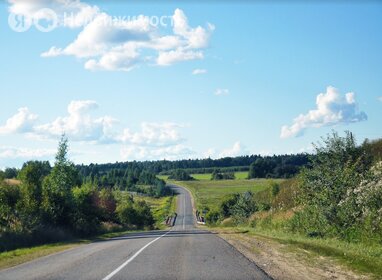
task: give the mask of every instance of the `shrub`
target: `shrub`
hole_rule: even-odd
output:
[[[216,224],[221,218],[221,214],[220,212],[215,210],[216,211],[209,211],[206,215],[206,222],[209,224]]]
[[[99,230],[100,224],[99,215],[100,217],[100,210],[95,204],[94,197],[95,191],[91,189],[90,185],[85,185],[81,187],[76,187],[72,189],[73,197],[73,209],[71,215],[71,224],[74,232],[82,236],[87,235],[95,234]]]
[[[190,176],[187,172],[181,169],[177,169],[173,171],[172,171],[169,177],[169,179],[181,181],[187,181],[194,180],[194,178]]]

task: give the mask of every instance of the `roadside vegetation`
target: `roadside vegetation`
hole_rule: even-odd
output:
[[[348,131],[343,138],[334,132],[315,145],[315,154],[310,157],[309,163],[304,166],[294,178],[283,180],[258,179],[254,180],[236,179],[223,179],[219,170],[209,174],[190,175],[197,180],[191,181],[174,182],[189,189],[194,196],[196,208],[204,213],[208,225],[219,232],[240,230],[241,235],[263,237],[287,245],[290,250],[298,248],[323,256],[327,256],[357,271],[378,279],[382,276],[382,140],[370,141],[366,140],[362,145],[357,145],[354,135]],[[268,163],[262,159],[257,159],[251,164],[246,178],[267,177]]]
[[[31,161],[24,164],[21,170],[7,169],[2,173],[3,179],[12,176],[17,176],[18,180],[13,179],[11,184],[6,180],[1,180],[0,185],[0,252],[44,244],[95,236],[103,233],[110,232],[140,229],[151,229],[156,227],[165,219],[166,211],[158,208],[171,208],[172,198],[163,197],[172,193],[162,180],[158,179],[155,175],[143,170],[130,170],[125,173],[129,188],[135,190],[133,192],[103,183],[99,184],[96,174],[82,177],[74,164],[67,158],[68,146],[67,139],[63,136],[59,144],[55,162],[52,168],[48,162]],[[138,194],[144,197],[139,199]],[[154,200],[163,200],[158,202]]]

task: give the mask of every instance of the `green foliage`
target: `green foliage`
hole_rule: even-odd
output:
[[[4,181],[5,177],[5,172],[1,170],[0,171],[0,183]]]
[[[6,179],[11,179],[16,178],[18,174],[18,170],[15,168],[6,168],[4,172],[4,175]]]
[[[274,182],[272,182],[271,186],[272,196],[275,197],[277,196],[280,191],[280,185]]]
[[[22,182],[21,187],[23,194],[23,211],[25,215],[30,216],[40,216],[40,208],[42,200],[42,186],[44,178],[49,174],[51,169],[50,165],[48,161],[44,162],[36,161],[29,161],[24,164],[18,175],[19,180]]]
[[[206,222],[209,224],[216,224],[221,218],[222,217],[220,212],[218,211],[216,211],[212,210],[214,211],[209,211],[206,215]]]
[[[77,169],[75,168],[74,164],[67,159],[68,145],[68,139],[63,135],[59,143],[55,164],[51,172],[44,180],[42,187],[42,205],[44,212],[44,216],[45,222],[47,222],[57,226],[66,226],[70,224],[70,214],[73,207],[73,198],[71,190],[74,186],[78,185],[79,181]]]
[[[0,184],[0,234],[8,229],[8,230],[12,231],[16,231],[20,226],[20,222],[18,213],[17,209],[17,205],[21,198],[21,192],[19,186],[11,186]]]
[[[242,222],[258,209],[255,201],[253,193],[249,191],[239,194],[237,193],[229,196],[221,203],[219,211],[217,213],[219,214],[213,213],[211,214],[212,220],[214,216],[215,217],[220,217],[224,218],[231,217],[238,223]]]
[[[312,161],[312,168],[303,170],[300,177],[301,201],[304,209],[291,220],[291,230],[303,232],[310,236],[338,236],[347,240],[359,240],[365,237],[365,233],[369,236],[380,236],[381,222],[382,205],[382,191],[379,185],[382,178],[378,170],[370,170],[372,161],[363,147],[357,146],[353,133],[347,132],[343,138],[334,133],[323,140],[324,145],[316,146],[317,155]],[[368,222],[375,219],[373,226]]]
[[[218,169],[215,169],[211,175],[211,180],[233,180],[235,179],[235,175],[234,172],[222,172]]]
[[[97,233],[100,227],[100,219],[99,221],[100,213],[100,209],[96,207],[95,202],[96,191],[89,185],[85,185],[81,187],[76,187],[72,189],[73,199],[73,209],[71,215],[71,224],[73,228],[74,232],[82,236],[86,236]]]
[[[136,226],[140,228],[145,227],[152,227],[155,221],[153,216],[149,205],[145,201],[141,200],[135,203],[131,196],[126,198],[119,201],[117,208],[117,213],[119,221],[125,226],[129,227]]]
[[[229,195],[226,199],[225,198],[222,202],[220,206],[220,212],[223,218],[226,218],[231,216],[232,214],[233,216],[233,210],[232,212],[233,207],[236,203],[238,201],[239,197],[240,194],[237,193]]]
[[[170,174],[169,179],[180,181],[187,181],[194,180],[194,178],[189,175],[185,170],[180,169],[176,169]]]

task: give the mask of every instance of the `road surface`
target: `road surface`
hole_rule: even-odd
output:
[[[220,280],[227,279],[231,280],[236,279],[240,280],[249,279],[271,279],[254,264],[222,239],[207,231],[195,228],[195,221],[192,208],[190,194],[182,188],[175,186],[170,186],[179,192],[177,210],[178,216],[174,227],[168,231],[155,231],[135,233],[112,239],[80,246],[72,249],[48,256],[8,269],[0,271],[0,279],[4,280],[29,279],[77,279],[106,280],[131,279],[135,280],[144,279],[215,279]]]

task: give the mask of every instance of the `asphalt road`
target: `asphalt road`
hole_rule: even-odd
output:
[[[156,231],[135,233],[101,242],[96,242],[48,256],[8,269],[0,271],[0,279],[4,280],[29,279],[98,279],[103,280],[116,279],[215,279],[219,280],[228,279],[232,280],[257,279],[271,279],[254,264],[221,238],[207,231],[195,228],[195,222],[189,193],[185,190],[176,186],[171,186],[179,193],[177,209],[178,216],[174,227],[169,231]]]

